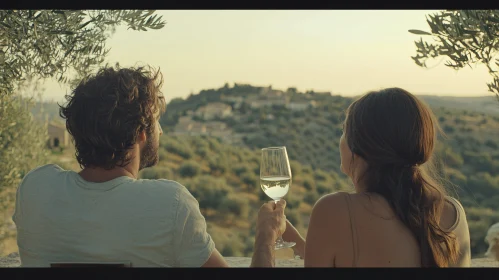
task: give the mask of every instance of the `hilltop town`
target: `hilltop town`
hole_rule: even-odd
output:
[[[310,93],[298,95],[295,89],[291,88],[286,91],[272,89],[272,86],[266,87],[257,87],[258,94],[251,94],[255,91],[249,91],[247,96],[235,95],[221,95],[219,100],[202,105],[193,110],[188,110],[178,117],[177,122],[172,131],[174,135],[190,135],[194,136],[205,135],[217,137],[230,144],[242,144],[242,139],[246,133],[237,133],[226,123],[235,122],[239,122],[248,117],[244,112],[248,109],[254,110],[267,107],[271,108],[275,106],[285,108],[294,111],[302,111],[315,108],[318,103],[313,99],[314,95],[332,96],[330,92]],[[267,120],[272,120],[276,117],[270,112],[263,117]],[[252,125],[258,126],[258,121]]]

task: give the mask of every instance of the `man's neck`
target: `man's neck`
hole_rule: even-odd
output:
[[[112,169],[108,170],[98,167],[89,167],[85,168],[78,173],[85,181],[98,183],[105,182],[112,180],[116,178],[125,176],[137,179],[138,175],[138,167],[136,171],[128,166],[122,167],[116,167]]]
[[[140,154],[138,145],[135,145],[133,149],[130,150],[131,155],[131,159],[129,163],[123,167],[117,166],[113,168],[108,170],[103,168],[94,166],[86,167],[81,171],[80,170],[79,174],[85,181],[98,183],[101,182],[106,182],[112,180],[116,178],[125,176],[130,177],[134,179],[138,178],[139,169],[140,165]]]

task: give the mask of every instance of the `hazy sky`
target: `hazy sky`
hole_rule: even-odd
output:
[[[211,10],[197,11],[173,11],[163,10],[159,12],[167,22],[164,29],[142,32],[119,28],[106,45],[111,48],[108,61],[112,63],[119,62],[123,66],[130,66],[139,63],[160,67],[164,76],[163,92],[168,100],[175,97],[185,97],[192,92],[196,93],[203,89],[222,87],[226,83],[247,83],[257,86],[272,86],[277,89],[284,89],[293,86],[302,91],[311,89],[345,95],[358,95],[369,90],[395,86],[404,88],[416,94],[430,94],[464,96],[488,95],[486,84],[490,78],[484,67],[463,69],[458,72],[445,66],[441,60],[427,62],[432,69],[423,69],[416,65],[410,57],[416,55],[414,41],[420,37],[409,33],[408,29],[429,30],[424,15],[438,11],[408,10],[359,10],[355,11],[341,10],[300,11],[296,10],[278,11],[274,10],[220,11]],[[45,85],[45,97],[60,101],[69,88],[59,86],[56,82],[48,81]]]

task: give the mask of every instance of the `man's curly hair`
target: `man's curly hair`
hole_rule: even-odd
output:
[[[76,149],[76,158],[82,168],[87,167],[99,167],[107,169],[111,169],[117,166],[124,167],[132,160],[128,152],[136,142],[140,132],[145,131],[147,135],[151,135],[158,117],[165,111],[165,101],[160,90],[163,82],[161,72],[150,67],[120,68],[119,63],[115,66],[102,68],[96,75],[85,78],[79,84],[66,98],[67,102],[66,106],[60,106],[60,116],[66,120],[66,128],[71,135]]]

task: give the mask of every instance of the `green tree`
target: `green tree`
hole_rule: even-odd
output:
[[[2,245],[2,241],[12,236],[16,233],[6,230],[6,221],[11,216],[15,199],[16,188],[19,184],[22,178],[32,169],[43,164],[48,153],[46,147],[46,142],[48,138],[46,125],[41,125],[33,120],[29,110],[32,100],[23,99],[13,95],[4,95],[0,94],[0,198],[0,254],[3,250]]]
[[[218,211],[226,215],[228,214],[232,214],[236,215],[238,219],[246,219],[248,218],[249,210],[249,204],[247,200],[246,200],[236,196],[231,198],[227,197],[222,198],[221,202],[218,206]]]
[[[444,151],[443,152],[443,158],[446,164],[448,164],[453,167],[459,168],[464,164],[464,160],[460,154],[453,151],[451,147],[446,147]]]
[[[306,203],[310,205],[314,205],[320,197],[319,196],[317,192],[313,191],[308,191],[310,192],[305,193],[303,200]]]
[[[485,145],[493,149],[497,149],[499,147],[496,141],[490,140],[491,139],[485,141]]]
[[[250,172],[246,172],[241,175],[241,179],[243,183],[247,185],[248,190],[251,190],[252,188],[256,188],[259,182],[259,178],[254,173]]]
[[[291,209],[293,210],[288,210],[286,214],[286,218],[296,227],[300,227],[302,223],[302,221],[299,212],[295,209]]]
[[[200,173],[201,169],[200,165],[195,161],[191,160],[183,162],[179,169],[179,174],[183,177],[194,177]]]
[[[208,159],[210,169],[212,173],[217,174],[223,174],[229,169],[229,165],[227,159],[221,155],[210,158],[209,161]]]
[[[183,141],[186,139],[176,139],[162,135],[160,139],[160,145],[167,151],[171,153],[176,154],[180,156],[185,159],[190,159],[194,154],[193,150],[192,149],[188,144]]]
[[[92,72],[95,68],[103,63],[109,51],[106,47],[106,41],[114,32],[117,26],[125,23],[129,29],[145,31],[149,29],[161,29],[165,24],[161,16],[156,15],[154,10],[0,10],[0,66],[2,70],[0,74],[0,92],[12,92],[17,82],[31,76],[42,78],[55,78],[61,82],[70,82],[74,85],[80,78]],[[74,71],[76,75],[75,79],[71,79],[68,74],[68,70]]]
[[[198,200],[200,208],[205,209],[209,208],[213,209],[217,209],[227,195],[233,191],[227,184],[225,178],[216,178],[212,176],[202,175],[195,178],[194,182],[190,185],[185,184],[191,192],[194,197]]]
[[[496,95],[499,101],[499,78],[497,70],[497,66],[499,66],[499,60],[496,56],[499,48],[499,10],[447,10],[432,14],[427,16],[427,22],[430,28],[430,32],[412,29],[408,31],[414,34],[432,37],[433,41],[423,41],[423,38],[415,42],[417,50],[417,55],[412,57],[416,64],[422,67],[427,67],[426,61],[431,58],[436,58],[438,57],[447,58],[445,65],[454,69],[458,70],[468,66],[472,69],[472,64],[482,64],[486,66],[490,75],[492,76],[492,81],[487,84],[488,90]]]
[[[309,177],[305,177],[303,180],[303,184],[304,188],[308,191],[311,191],[315,189],[315,187],[314,180]]]
[[[173,175],[173,173],[170,168],[166,167],[158,166],[154,167],[150,167],[145,169],[140,172],[140,178],[147,179],[171,179]]]
[[[444,132],[450,134],[455,132],[455,128],[453,126],[449,125],[444,125],[443,130],[444,128]]]

